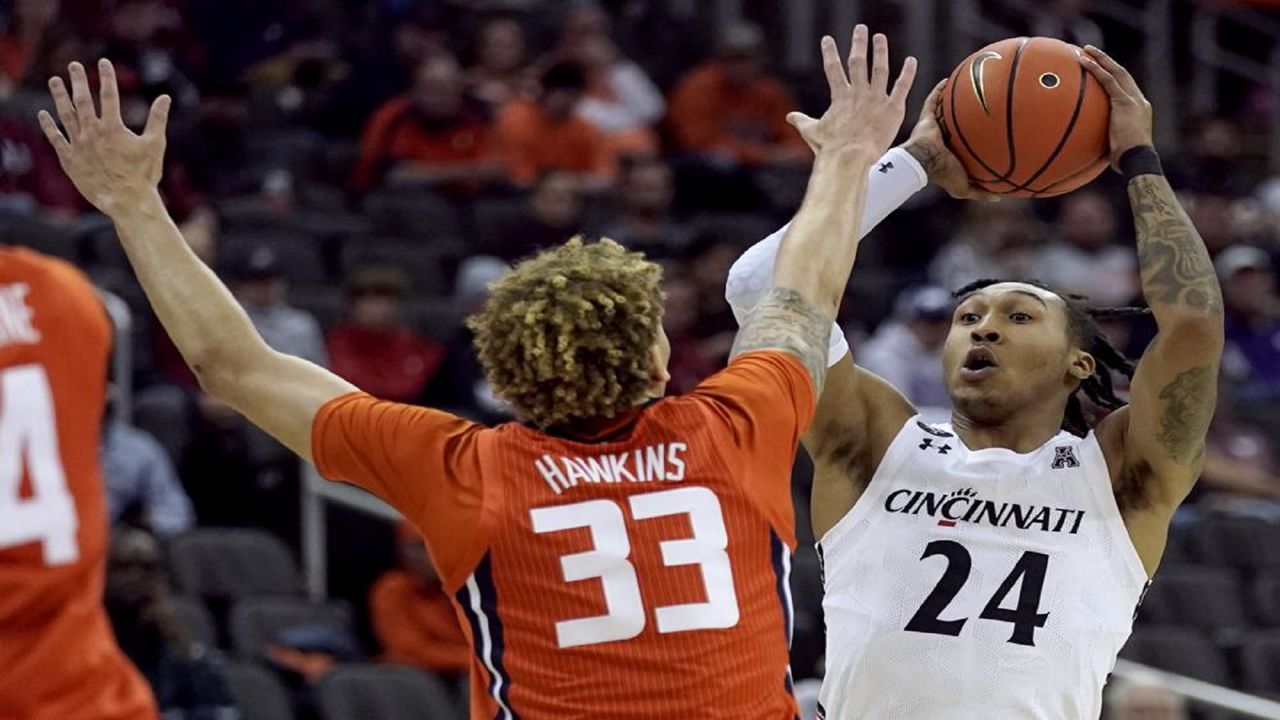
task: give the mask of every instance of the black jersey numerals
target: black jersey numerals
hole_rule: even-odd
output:
[[[1013,624],[1013,632],[1008,642],[1033,647],[1035,630],[1045,625],[1049,614],[1038,612],[1049,556],[1042,553],[1026,551],[980,613],[979,618],[1005,622]],[[905,627],[906,631],[958,636],[969,618],[942,619],[942,614],[967,581],[972,567],[972,557],[968,550],[958,542],[947,540],[929,542],[920,560],[940,555],[947,559],[947,565],[941,578]],[[1004,603],[1021,579],[1016,605],[1009,609]]]

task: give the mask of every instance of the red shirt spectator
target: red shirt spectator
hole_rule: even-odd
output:
[[[808,157],[808,151],[799,135],[785,120],[786,114],[797,107],[794,98],[781,82],[764,74],[760,31],[749,24],[731,29],[722,43],[719,58],[693,69],[679,83],[672,94],[668,119],[675,141],[684,149],[706,154],[725,156],[744,165],[798,162]]]
[[[333,371],[379,399],[406,402],[416,401],[444,360],[444,347],[419,335],[402,323],[401,316],[407,281],[398,269],[390,267],[368,267],[356,272],[350,285],[351,303],[348,321],[332,330],[327,338],[327,347]]]
[[[0,116],[0,204],[15,206],[27,205],[30,210],[38,208],[58,212],[71,217],[83,207],[80,195],[62,170],[48,141],[27,122],[12,116]]]
[[[462,74],[455,60],[446,56],[433,56],[422,63],[416,73],[413,89],[407,94],[389,101],[376,112],[367,125],[361,142],[360,155],[353,178],[353,185],[358,189],[368,189],[385,180],[433,183],[458,186],[500,177],[502,166],[491,142],[489,125],[468,112],[464,105]]]
[[[401,560],[404,567],[390,570],[375,582],[370,593],[370,609],[373,629],[384,651],[382,658],[385,662],[413,665],[434,673],[461,675],[469,670],[471,649],[448,597],[441,588],[440,581],[422,542],[407,523],[401,523],[397,530],[400,541]]]
[[[529,185],[548,172],[560,170],[584,176],[589,184],[608,184],[617,172],[617,160],[603,134],[587,121],[573,114],[586,89],[587,78],[581,66],[570,63],[558,63],[543,74],[540,99],[536,102],[520,99],[508,105],[499,118],[498,133],[507,158],[510,177],[516,183]]]

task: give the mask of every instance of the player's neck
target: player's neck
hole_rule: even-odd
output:
[[[1004,448],[1020,453],[1032,452],[1061,431],[1062,414],[1052,415],[1041,410],[1026,414],[1017,413],[996,422],[971,419],[956,409],[952,411],[952,426],[967,448],[974,450],[993,448]]]

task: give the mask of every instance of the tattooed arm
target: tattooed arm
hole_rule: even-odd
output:
[[[787,119],[817,152],[804,200],[780,245],[773,276],[773,289],[756,307],[735,340],[732,356],[765,348],[785,350],[801,358],[820,394],[826,374],[826,351],[830,325],[836,314],[856,256],[858,234],[869,166],[886,150],[904,119],[906,97],[914,77],[915,61],[909,57],[892,89],[888,90],[889,68],[887,39],[879,33],[874,39],[874,57],[868,74],[868,30],[861,24],[855,30],[847,65],[841,62],[833,38],[822,38],[823,67],[831,94],[831,105],[819,120],[794,112]]]
[[[1207,249],[1165,178],[1158,171],[1142,173],[1131,167],[1127,191],[1134,220],[1143,293],[1156,321],[1159,332],[1140,361],[1132,382],[1130,407],[1113,414],[1098,429],[1100,438],[1116,449],[1120,462],[1112,462],[1118,498],[1132,529],[1135,516],[1145,515],[1159,524],[1158,547],[1163,549],[1163,524],[1185,497],[1202,471],[1205,436],[1215,407],[1217,374],[1224,343],[1221,293]],[[1130,74],[1099,50],[1088,48],[1081,62],[1101,80],[1112,99],[1111,147],[1116,161],[1129,150],[1151,144],[1151,109]],[[1149,560],[1154,553],[1146,552],[1143,560]],[[1142,540],[1135,535],[1141,554]]]

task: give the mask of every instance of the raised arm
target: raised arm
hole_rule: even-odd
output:
[[[67,174],[84,197],[112,220],[138,278],[159,319],[207,392],[228,403],[303,458],[311,459],[311,425],[316,412],[329,400],[357,388],[319,366],[269,349],[228,289],[191,251],[164,206],[156,186],[161,176],[170,99],[163,95],[153,104],[145,130],[138,136],[122,123],[115,73],[110,61],[100,60],[100,112],[96,111],[85,70],[78,62],[69,66],[70,94],[61,78],[50,79],[50,87],[65,134],[47,112],[41,111],[39,121]]]
[[[1081,61],[1102,83],[1111,97],[1110,139],[1113,162],[1126,176],[1127,190],[1135,225],[1142,289],[1159,331],[1140,361],[1132,382],[1130,405],[1108,418],[1097,428],[1101,440],[1122,453],[1119,465],[1111,469],[1125,515],[1150,515],[1159,520],[1159,547],[1163,547],[1163,525],[1200,475],[1204,460],[1205,436],[1215,407],[1217,374],[1224,346],[1223,309],[1219,285],[1206,247],[1162,173],[1152,143],[1151,108],[1130,74],[1102,51],[1089,46]]]
[[[805,197],[779,246],[770,289],[738,333],[732,355],[768,348],[790,351],[804,362],[819,393],[825,383],[828,334],[854,263],[868,168],[885,151],[900,126],[905,112],[905,100],[915,75],[915,59],[908,57],[892,91],[888,91],[889,64],[887,38],[876,34],[870,76],[867,69],[868,29],[862,24],[855,29],[846,72],[831,37],[822,40],[823,65],[831,94],[831,105],[820,120],[796,112],[787,117],[817,153]]]

